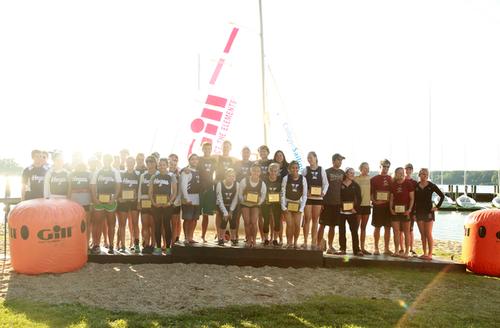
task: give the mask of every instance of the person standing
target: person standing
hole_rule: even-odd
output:
[[[391,164],[389,160],[385,159],[380,162],[380,174],[371,178],[370,182],[371,194],[371,198],[373,206],[372,225],[375,227],[374,232],[374,255],[380,255],[379,247],[380,231],[383,226],[384,228],[384,255],[393,255],[389,247],[391,223],[391,213],[389,209],[389,204],[392,180],[391,176],[387,174]]]
[[[354,175],[355,173],[353,168],[346,168],[344,177],[341,188],[341,222],[339,226],[339,238],[340,250],[335,254],[340,255],[346,255],[346,222],[348,223],[351,234],[352,242],[353,254],[357,256],[364,256],[359,247],[357,214],[360,210],[361,198],[361,190],[358,184],[354,180]]]
[[[395,170],[394,178],[391,186],[390,203],[390,211],[392,215],[391,221],[394,235],[394,241],[395,249],[398,250],[400,241],[400,226],[403,230],[405,244],[404,251],[402,255],[397,252],[393,255],[408,258],[409,250],[410,220],[410,216],[414,203],[414,191],[412,183],[404,178],[404,169],[400,167]]]
[[[82,206],[85,211],[86,215],[86,219],[85,220],[87,228],[86,230],[87,244],[89,246],[90,237],[90,233],[92,228],[91,211],[91,193],[90,188],[91,174],[88,170],[85,162],[81,161],[79,162],[75,162],[74,167],[74,171],[70,173],[69,180],[69,199],[78,203]]]
[[[61,153],[52,153],[52,157],[53,165],[47,172],[44,179],[44,198],[67,198],[69,194],[69,173],[64,167],[64,162],[63,157]]]
[[[108,231],[108,241],[109,243],[108,254],[114,254],[114,240],[116,220],[115,212],[117,208],[117,203],[116,201],[121,189],[121,177],[119,171],[111,167],[112,162],[113,164],[113,156],[109,154],[103,155],[103,167],[94,174],[91,180],[91,189],[94,206],[95,215],[95,219],[93,227],[93,247],[92,251],[100,254],[100,241],[104,223],[106,220]]]
[[[152,156],[147,156],[146,161],[147,171],[141,174],[139,181],[138,200],[138,208],[141,214],[141,233],[143,240],[143,247],[142,254],[152,254],[154,250],[155,240],[155,229],[152,206],[152,202],[149,195],[149,188],[152,177],[157,174],[157,163],[156,158]]]
[[[171,221],[172,223],[172,232],[173,238],[172,236],[173,243],[179,243],[179,240],[181,232],[181,226],[182,228],[180,216],[181,210],[181,193],[179,189],[174,204]],[[178,156],[175,154],[170,154],[168,158],[169,168],[169,172],[175,176],[177,180],[178,184],[178,189],[180,186],[180,171],[178,165]]]
[[[256,247],[256,237],[258,229],[258,221],[260,213],[260,207],[265,200],[266,194],[266,185],[261,179],[261,170],[259,164],[254,164],[251,168],[250,173],[250,177],[244,179],[240,182],[239,197],[245,227],[246,241],[245,247]]]
[[[416,256],[416,251],[415,253],[413,249],[414,241],[414,233],[413,233],[415,221],[415,205],[410,211],[410,232],[409,236],[410,248],[410,256]],[[413,187],[414,191],[418,182],[412,178],[414,169],[412,163],[406,164],[404,169],[405,171],[405,180],[409,182]],[[400,247],[399,254],[403,253],[403,247],[402,249],[403,241],[403,228],[401,225],[400,230]]]
[[[236,221],[238,213],[237,204],[238,206],[238,193],[239,183],[235,181],[236,179],[236,175],[234,169],[228,168],[224,179],[218,182],[216,186],[217,204],[218,208],[216,214],[218,218],[217,222],[220,222],[217,228],[219,229],[218,234],[219,238],[218,243],[219,246],[224,246],[224,237],[228,221],[230,225],[230,238],[232,246],[237,246],[238,242],[236,238]]]
[[[119,226],[118,231],[118,240],[119,246],[117,246],[120,252],[125,252],[125,241],[127,221],[129,222],[129,229],[133,245],[130,250],[136,253],[140,253],[139,238],[139,226],[138,222],[139,218],[138,205],[138,191],[139,187],[140,173],[135,170],[135,161],[134,157],[129,156],[125,163],[127,169],[121,172],[121,189],[117,207],[118,219]]]
[[[183,228],[185,239],[184,241],[185,245],[189,245],[197,243],[194,239],[194,231],[200,215],[200,196],[201,186],[200,175],[196,168],[199,167],[199,157],[195,154],[191,154],[188,159],[190,165],[181,171],[181,200],[182,206],[181,210],[183,221]]]
[[[326,193],[323,198],[323,209],[320,215],[317,242],[317,246],[322,248],[323,235],[325,227],[329,226],[328,239],[328,245],[327,254],[334,254],[335,250],[333,247],[333,243],[335,230],[335,226],[339,226],[341,218],[340,216],[341,198],[341,186],[345,172],[340,168],[345,157],[337,153],[332,156],[332,167],[326,170],[326,174],[328,179],[328,188]]]
[[[38,150],[33,150],[31,153],[32,160],[32,164],[23,170],[22,179],[21,200],[28,200],[40,198],[44,198],[44,184],[45,176],[48,170],[44,163],[42,156],[42,151]]]
[[[303,226],[304,240],[303,248],[307,248],[309,230],[311,234],[311,245],[312,249],[316,249],[317,245],[318,223],[321,210],[323,206],[323,196],[327,193],[329,185],[326,171],[320,166],[318,166],[318,161],[316,153],[312,151],[308,153],[307,159],[310,165],[305,168],[302,172],[302,176],[306,177],[308,187],[307,196],[307,202],[304,211],[304,222]]]
[[[158,171],[151,179],[149,190],[149,198],[151,199],[153,212],[153,216],[155,224],[155,236],[156,246],[153,252],[153,255],[161,255],[162,253],[161,243],[162,237],[162,229],[165,230],[165,236],[166,256],[171,254],[172,239],[171,216],[172,218],[173,207],[177,193],[177,181],[175,175],[174,175],[168,171],[168,158],[160,158],[158,165]]]
[[[307,193],[308,187],[306,178],[299,174],[299,167],[298,162],[292,161],[289,166],[289,174],[283,178],[281,189],[281,206],[282,210],[285,214],[287,223],[286,228],[287,244],[287,248],[298,248],[298,240],[300,233],[300,226],[302,214],[306,205],[307,199]]]
[[[359,211],[357,211],[358,225],[360,228],[360,244],[361,252],[365,255],[373,255],[365,249],[366,229],[371,211],[371,191],[369,171],[369,164],[366,162],[362,162],[359,168],[361,175],[356,176],[354,180],[360,187],[361,191],[361,201]]]
[[[203,157],[199,158],[198,169],[199,175],[200,175],[201,191],[199,195],[200,199],[200,205],[202,216],[202,233],[201,237],[204,243],[206,242],[206,233],[208,228],[209,216],[215,214],[216,202],[215,189],[215,176],[217,164],[217,159],[212,154],[212,144],[209,142],[204,142],[202,146]]]
[[[282,214],[281,205],[281,186],[282,180],[279,174],[279,163],[272,163],[269,167],[269,173],[267,177],[264,181],[266,186],[266,200],[262,203],[261,208],[262,215],[264,219],[264,224],[263,228],[265,241],[264,242],[264,246],[268,246],[270,244],[269,235],[270,232],[273,245],[275,247],[279,246],[277,239],[279,234],[282,229],[281,218]]]
[[[435,213],[441,206],[445,198],[445,196],[441,190],[433,183],[428,180],[429,174],[429,170],[423,167],[419,172],[419,181],[417,184],[415,191],[415,215],[420,233],[422,242],[423,254],[419,259],[428,260],[432,260],[433,250],[433,238],[432,234],[433,224],[435,220]],[[434,204],[432,198],[433,193],[435,193],[439,196],[439,200],[438,204]]]

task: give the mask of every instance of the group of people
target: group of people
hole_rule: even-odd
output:
[[[347,249],[346,225],[351,233],[353,254],[359,256],[373,254],[366,249],[366,228],[371,213],[374,230],[374,254],[379,256],[380,229],[384,228],[384,254],[406,258],[416,254],[413,249],[413,226],[417,223],[422,238],[423,253],[420,258],[426,260],[432,259],[433,242],[432,229],[436,211],[442,204],[444,196],[438,187],[428,180],[429,172],[424,168],[418,172],[419,181],[413,180],[413,166],[409,164],[395,169],[393,178],[389,174],[390,162],[386,159],[380,161],[380,173],[370,178],[368,162],[361,163],[357,177],[353,168],[341,168],[344,157],[337,153],[332,156],[332,166],[326,169],[319,165],[316,152],[308,152],[307,159],[309,165],[301,171],[296,160],[288,163],[284,153],[278,149],[271,160],[269,148],[264,145],[258,148],[259,160],[251,161],[251,150],[247,147],[243,147],[240,160],[230,156],[231,142],[224,141],[222,155],[212,155],[212,143],[206,142],[202,145],[203,156],[190,154],[186,168],[178,167],[179,157],[174,154],[162,158],[157,152],[146,157],[142,152],[131,158],[127,150],[121,150],[120,156],[98,155],[89,159],[87,163],[78,156],[73,157],[71,165],[65,164],[62,153],[52,152],[52,165],[48,166],[46,153],[38,150],[32,151],[33,164],[23,171],[22,199],[45,198],[68,198],[82,205],[87,214],[90,252],[100,253],[102,235],[109,254],[126,251],[126,227],[130,232],[130,250],[137,253],[170,254],[172,245],[180,242],[181,229],[184,235],[184,245],[197,244],[194,235],[198,220],[202,217],[201,238],[205,243],[210,216],[215,214],[216,236],[219,247],[229,243],[233,246],[239,245],[239,224],[242,216],[245,230],[245,247],[256,247],[258,233],[263,246],[283,247],[283,232],[286,236],[285,248],[321,249],[330,254],[344,255]],[[336,225],[338,226],[340,247],[337,251],[333,246]],[[394,252],[390,250],[391,227],[393,232]],[[436,205],[433,201],[434,192],[440,197]],[[326,244],[323,239],[327,225],[328,229]],[[304,241],[299,245],[301,229]],[[115,245],[116,221],[118,226]]]

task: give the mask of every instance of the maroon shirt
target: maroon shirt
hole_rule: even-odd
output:
[[[405,205],[407,211],[408,209],[409,211],[410,199],[410,192],[414,192],[414,185],[411,180],[407,180],[405,179],[402,183],[398,183],[394,181],[391,186],[391,192],[393,195],[393,205]]]
[[[385,191],[390,192],[391,190],[392,179],[390,175],[378,175],[371,178],[370,181],[371,189],[371,193],[374,200],[375,198],[377,190],[378,191]],[[389,202],[383,204],[377,205],[374,204],[374,206],[381,207],[387,207],[389,206]]]

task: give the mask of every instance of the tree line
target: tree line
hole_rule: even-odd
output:
[[[467,171],[467,185],[498,185],[498,171],[490,170],[484,171]],[[441,174],[443,177],[443,184],[448,185],[462,185],[464,182],[464,171],[435,171],[431,173],[431,180],[438,184],[441,183]],[[5,158],[0,160],[0,175],[20,175],[23,169],[13,158]],[[370,172],[371,177],[379,173],[377,172]],[[414,178],[418,180],[417,173],[415,173]]]

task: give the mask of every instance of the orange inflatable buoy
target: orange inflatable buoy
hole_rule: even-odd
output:
[[[462,259],[469,270],[475,273],[493,276],[500,276],[500,210],[496,209],[478,211],[471,213],[467,219],[464,227],[465,233],[462,251]]]
[[[9,232],[11,261],[13,269],[17,272],[26,274],[61,273],[78,270],[87,263],[87,252],[85,211],[80,205],[72,201],[64,199],[35,199],[22,202],[16,206],[9,216]]]

